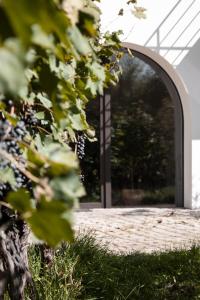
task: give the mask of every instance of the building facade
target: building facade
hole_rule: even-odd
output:
[[[110,8],[107,0],[103,0],[100,5],[102,10],[102,31],[124,30],[121,39],[125,49],[130,49],[133,53],[144,61],[159,73],[174,104],[174,158],[175,156],[174,169],[175,205],[193,209],[200,208],[200,96],[200,0],[170,0],[164,3],[159,0],[142,0],[138,3],[147,9],[145,20],[137,20],[128,10],[124,0],[115,1]],[[100,159],[105,161],[99,163],[101,166],[100,176],[101,182],[101,203],[108,207],[112,206],[111,196],[112,192],[111,187],[109,170],[105,171],[105,168],[109,167],[109,153],[106,152],[106,142],[110,143],[109,138],[112,134],[112,129],[109,125],[109,95],[105,95],[104,99],[100,100],[100,114],[103,115],[100,119],[100,139],[101,143],[100,148],[101,154]],[[124,7],[125,13],[123,17],[116,17],[119,10]],[[123,193],[128,193],[131,188],[123,189]],[[101,145],[104,138],[104,146]],[[108,118],[106,123],[104,118]],[[104,178],[108,176],[108,181]]]

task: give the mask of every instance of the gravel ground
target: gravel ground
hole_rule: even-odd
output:
[[[120,252],[127,253],[135,251],[150,253],[158,251],[163,251],[175,249],[189,248],[193,245],[200,245],[200,210],[177,209],[167,208],[114,208],[110,209],[94,209],[80,210],[75,213],[75,223],[74,227],[77,233],[82,232],[84,233],[89,232],[94,235],[98,243],[105,245],[108,249],[118,253]]]

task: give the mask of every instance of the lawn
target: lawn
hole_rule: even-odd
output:
[[[48,300],[84,299],[91,300],[100,299],[111,300],[139,299],[142,300],[158,299],[162,300],[167,299],[178,299],[182,300],[187,299],[200,299],[200,248],[194,246],[191,250],[185,251],[176,251],[159,254],[151,254],[131,253],[128,255],[116,255],[97,245],[92,236],[82,236],[70,245],[63,245],[56,253],[56,257],[53,266],[44,272],[43,276],[41,275],[40,264],[40,255],[37,247],[30,249],[30,262],[34,277],[39,299]]]

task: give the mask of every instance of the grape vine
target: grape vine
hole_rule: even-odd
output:
[[[0,292],[0,299],[4,297],[4,292],[9,286],[9,293],[16,295],[11,299],[24,299],[24,286],[30,277],[27,271],[27,254],[25,250],[23,238],[26,224],[38,239],[54,247],[64,240],[73,241],[72,217],[73,209],[78,201],[86,192],[80,179],[80,162],[85,154],[85,139],[95,135],[87,121],[86,110],[87,103],[92,100],[118,78],[118,70],[112,67],[116,65],[113,60],[121,46],[117,33],[102,35],[99,30],[100,11],[93,0],[84,0],[69,1],[65,0],[33,1],[22,0],[18,1],[8,0],[0,0],[0,8],[0,113],[0,218],[6,207],[10,209],[7,217],[12,219],[9,225],[6,218],[6,225],[0,220],[4,226],[0,232],[0,252],[7,251],[0,259],[0,265],[4,267],[3,272],[7,277],[3,279]],[[15,268],[10,269],[7,263],[7,256]],[[72,151],[77,147],[77,152]],[[12,249],[17,249],[14,254]],[[77,141],[77,134],[80,136]]]
[[[80,163],[85,157],[85,143],[87,139],[92,139],[95,135],[87,120],[86,111],[87,103],[103,92],[104,87],[108,87],[112,83],[116,82],[118,70],[110,71],[114,63],[113,58],[121,46],[117,33],[102,35],[99,30],[100,12],[94,1],[88,0],[76,0],[77,6],[65,0],[59,1],[55,0],[45,1],[35,0],[33,4],[24,0],[20,1],[2,0],[0,4],[0,13],[3,24],[0,28],[0,64],[3,66],[0,71],[0,202],[6,202],[16,212],[16,216],[25,220],[29,225],[36,237],[54,247],[63,240],[73,240],[73,233],[70,215],[73,211],[74,204],[86,193],[83,186],[84,176],[84,170],[80,170]],[[55,226],[50,225],[49,218]]]

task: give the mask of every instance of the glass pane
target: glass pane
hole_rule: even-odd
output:
[[[112,134],[111,151],[111,169],[112,191],[112,204],[115,206],[131,206],[152,205],[167,206],[175,203],[175,142],[174,107],[173,102],[163,82],[150,65],[138,58],[126,53],[121,59],[120,64],[123,70],[119,83],[111,91]]]
[[[100,118],[99,97],[89,103],[86,111],[88,123],[94,128],[96,133],[97,141],[95,142],[85,141],[85,155],[81,163],[81,169],[83,175],[84,185],[86,189],[87,195],[81,199],[81,202],[101,202],[100,191]]]

